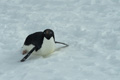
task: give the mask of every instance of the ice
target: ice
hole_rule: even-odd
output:
[[[120,78],[120,21],[120,0],[0,0],[0,65],[0,80],[119,80]],[[56,41],[64,42],[70,45],[69,47],[59,49],[50,56],[46,58],[41,57],[36,55],[32,55],[29,59],[22,63],[19,61],[24,57],[21,53],[21,48],[23,45],[25,38],[30,34],[38,31],[42,31],[48,28],[53,29],[55,33]],[[62,47],[62,45],[56,44],[57,48]]]

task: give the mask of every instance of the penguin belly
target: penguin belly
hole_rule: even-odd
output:
[[[41,46],[40,50],[37,51],[37,54],[38,52],[41,56],[45,57],[49,55],[55,51],[55,42],[53,37],[52,36],[49,40],[44,37],[42,46]]]

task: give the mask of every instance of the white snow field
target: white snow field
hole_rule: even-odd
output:
[[[120,80],[120,0],[0,0],[0,80]],[[70,45],[69,47],[59,49],[64,46],[56,43],[57,49],[50,57],[44,58],[37,55],[31,55],[29,59],[24,62],[19,61],[25,56],[21,54],[21,48],[23,44],[25,39],[29,34],[47,29],[48,28],[53,29],[56,37],[56,41],[64,42]]]

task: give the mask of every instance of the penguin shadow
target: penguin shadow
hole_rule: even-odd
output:
[[[30,60],[35,60],[40,58],[43,57],[38,54],[32,54],[29,59]]]

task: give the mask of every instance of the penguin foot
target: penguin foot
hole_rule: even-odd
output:
[[[23,50],[22,54],[25,55],[28,51],[27,50]]]

